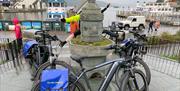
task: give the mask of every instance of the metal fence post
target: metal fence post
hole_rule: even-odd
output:
[[[6,63],[9,69],[9,64],[8,66],[9,62],[8,64],[9,60],[8,49],[6,47],[4,51],[5,53],[5,57]],[[8,44],[4,45],[7,46],[7,45]]]
[[[17,40],[14,40],[13,43],[15,52],[15,56],[18,66],[20,65],[19,62],[18,52],[17,45]]]
[[[11,52],[12,59],[14,67],[16,67],[15,58],[14,52],[13,49],[12,42],[8,44]],[[9,40],[8,39],[8,41],[9,41]]]

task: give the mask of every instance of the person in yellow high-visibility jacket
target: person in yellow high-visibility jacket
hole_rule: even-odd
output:
[[[61,19],[61,22],[66,23],[70,23],[70,36],[67,37],[65,41],[61,41],[60,46],[62,47],[69,41],[73,38],[76,37],[76,36],[81,34],[79,27],[79,24],[78,23],[80,19],[80,14],[77,14],[68,18],[65,18]],[[103,12],[107,10],[107,9],[110,5],[110,2],[105,8],[101,10],[101,13],[105,13]]]
[[[80,14],[78,14],[73,16],[72,16],[68,18],[65,18],[65,21],[66,23],[77,22],[80,20]]]

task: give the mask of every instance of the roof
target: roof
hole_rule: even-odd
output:
[[[48,0],[48,2],[61,2],[61,3],[66,1],[64,0]]]
[[[131,17],[146,17],[144,16],[128,16]]]

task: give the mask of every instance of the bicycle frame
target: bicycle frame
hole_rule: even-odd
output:
[[[105,74],[106,79],[103,80],[99,88],[98,87],[98,91],[106,91],[112,79],[116,72],[119,67],[120,67],[120,69],[123,64],[127,64],[126,63],[125,59],[121,58],[111,61],[100,64],[94,67],[87,70],[83,70],[78,76],[76,82],[75,80],[74,85],[78,80],[82,78],[83,75],[84,77],[84,81],[85,79],[86,85],[87,85],[89,90],[92,91],[92,87],[91,89],[90,84],[88,80],[87,81],[87,77],[86,73],[99,68],[106,66],[106,65],[110,65],[111,63],[111,67],[109,67],[109,69],[106,75]]]
[[[52,53],[53,47],[52,49],[51,41],[49,41],[49,45],[40,45],[42,46],[46,46],[48,49],[50,55],[49,56],[49,60],[52,65],[51,64],[51,68],[54,68],[54,62],[57,58],[57,57],[60,53],[53,56],[51,55]],[[36,76],[39,71],[38,68],[40,67],[37,67],[37,71],[35,73],[34,77],[36,77]],[[57,49],[56,48],[56,50],[57,50]],[[42,61],[42,60],[41,59],[41,61]]]

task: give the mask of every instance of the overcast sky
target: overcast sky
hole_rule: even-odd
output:
[[[138,1],[142,3],[143,2],[155,2],[157,0],[96,0],[99,1],[104,1],[110,3],[112,3],[119,6],[125,6],[123,7],[134,6],[132,7],[136,6],[136,2]]]

